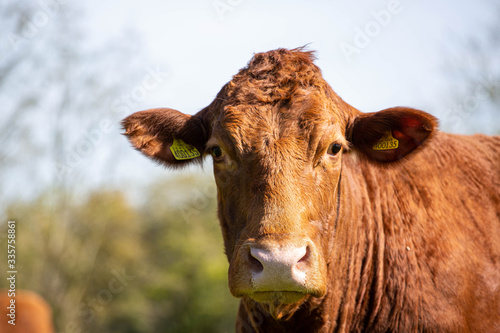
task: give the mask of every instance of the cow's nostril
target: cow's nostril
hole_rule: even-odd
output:
[[[305,254],[299,259],[296,265],[296,268],[300,270],[305,270],[307,266],[310,259],[311,253],[310,248],[308,245],[305,250]]]
[[[306,248],[306,251],[304,255],[301,259],[299,259],[298,263],[303,263],[307,262],[310,256],[310,249],[308,245]]]
[[[254,256],[250,250],[248,253],[248,260],[250,267],[251,271],[255,273],[259,273],[263,271],[264,268],[262,263],[255,257]]]

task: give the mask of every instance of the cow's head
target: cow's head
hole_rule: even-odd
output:
[[[275,318],[285,318],[302,302],[311,297],[322,297],[327,291],[327,265],[330,261],[334,230],[339,218],[343,155],[354,153],[378,164],[393,162],[401,159],[420,145],[430,136],[436,125],[435,118],[423,112],[407,108],[395,108],[373,113],[361,113],[340,99],[323,79],[319,68],[314,65],[312,52],[280,49],[256,55],[219,93],[213,103],[192,117],[171,109],[156,109],[138,112],[126,118],[123,123],[126,134],[134,147],[149,157],[171,167],[178,167],[202,159],[204,155],[212,155],[218,194],[219,216],[229,263],[229,285],[231,293],[237,297],[248,297],[263,304]]]

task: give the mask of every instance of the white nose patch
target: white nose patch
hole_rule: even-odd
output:
[[[252,284],[256,291],[288,291],[301,290],[306,282],[306,272],[300,269],[301,267],[300,263],[303,258],[306,258],[308,249],[305,245],[300,247],[273,247],[268,249],[252,248],[250,251],[251,256],[261,263],[263,268],[262,270],[252,272]]]

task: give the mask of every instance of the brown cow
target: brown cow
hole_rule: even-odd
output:
[[[8,290],[0,290],[0,307],[2,316],[0,322],[0,333],[51,333],[55,332],[52,319],[52,311],[50,307],[41,296],[33,292],[24,290],[17,290],[14,294]]]
[[[149,157],[171,167],[182,166],[212,154],[218,193],[219,216],[229,264],[229,287],[232,294],[242,298],[236,326],[238,332],[331,332],[335,331],[400,332],[500,332],[500,137],[454,135],[438,132],[436,119],[427,113],[410,108],[398,107],[372,113],[362,113],[343,101],[324,80],[318,67],[313,64],[313,54],[300,49],[281,49],[258,54],[225,85],[211,104],[192,117],[171,109],[154,109],[136,113],[123,120],[124,129],[133,146]]]

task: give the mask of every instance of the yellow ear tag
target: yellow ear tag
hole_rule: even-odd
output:
[[[388,150],[397,149],[399,145],[399,141],[393,137],[391,132],[390,130],[386,132],[386,134],[371,148],[374,150]]]
[[[183,160],[192,159],[201,156],[200,152],[193,146],[186,143],[183,140],[174,138],[174,140],[170,148],[171,151],[173,155],[176,160]]]

